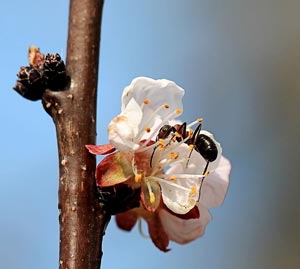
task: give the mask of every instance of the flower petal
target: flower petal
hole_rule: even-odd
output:
[[[105,157],[99,164],[96,169],[96,181],[98,186],[105,187],[112,186],[123,182],[127,180],[133,176],[132,166],[131,165],[132,155],[127,153],[128,154],[121,152],[117,152],[112,154]]]
[[[214,207],[220,206],[223,202],[228,188],[229,182],[229,178],[231,167],[229,160],[222,156],[220,160],[219,166],[217,167],[215,171],[210,174],[204,179],[201,193],[200,202],[202,204],[209,208]]]
[[[176,148],[179,157],[177,159],[165,173],[170,176],[170,179],[174,174],[176,179],[171,185],[167,179],[164,181],[160,181],[162,192],[162,196],[164,204],[173,212],[179,214],[185,214],[189,212],[196,204],[199,196],[199,191],[202,177],[201,176],[205,166],[205,161],[197,151],[193,152],[190,157],[188,165],[187,164],[188,157],[190,153],[190,149],[187,144],[182,144]],[[198,177],[194,175],[200,175]]]
[[[183,244],[190,242],[203,235],[205,230],[206,224],[211,220],[211,216],[208,210],[204,206],[199,206],[200,214],[200,219],[194,219],[184,220],[177,217],[171,214],[165,210],[159,210],[159,214],[163,227],[169,238],[171,240],[178,243]]]
[[[170,108],[168,109],[159,110],[158,115],[164,118],[172,111],[172,112],[179,109],[182,110],[182,98],[184,94],[184,90],[173,82],[165,79],[155,80],[150,78],[144,77],[136,77],[131,83],[131,84],[124,89],[122,97],[122,111],[126,108],[131,99],[133,97],[140,106],[144,103],[145,100],[149,100],[149,104],[144,107],[144,118],[148,118],[150,114],[154,111],[159,107],[166,103],[166,99]]]
[[[157,213],[155,212],[156,213],[148,214],[149,215],[143,217],[146,221],[148,225],[148,229],[150,237],[151,237],[152,241],[155,245],[157,247],[162,251],[167,253],[170,249],[167,248],[169,243],[169,238],[162,224],[161,219]]]
[[[139,130],[138,127],[142,119],[143,114],[140,107],[132,97],[126,107],[121,114],[114,118],[110,123],[108,127],[108,134],[110,143],[114,146],[121,151],[127,152],[135,150],[139,147],[139,141],[135,141],[134,139],[137,135]]]
[[[187,178],[178,178],[175,183],[178,184],[178,187],[168,184],[168,182],[159,182],[162,190],[162,196],[164,204],[173,212],[179,214],[185,214],[189,212],[196,204],[199,194],[200,180],[191,179]]]

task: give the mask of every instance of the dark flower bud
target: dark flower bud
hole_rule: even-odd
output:
[[[43,64],[44,72],[44,77],[47,88],[48,88],[55,91],[56,90],[62,90],[66,85],[68,81],[66,73],[65,65],[59,54],[55,53],[57,54],[47,54],[45,57],[44,66]]]
[[[30,67],[25,67],[23,65],[17,75],[18,77],[17,83],[13,89],[17,91],[19,94],[28,99],[34,101],[41,99],[43,94],[45,90],[45,85],[43,79],[43,73],[41,69]]]

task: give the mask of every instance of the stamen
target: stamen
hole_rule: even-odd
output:
[[[168,109],[169,108],[169,104],[165,103],[164,106],[164,108]]]
[[[144,130],[149,133],[151,130],[151,128],[149,127],[145,127]]]
[[[146,99],[142,102],[146,105],[150,103],[150,100],[148,99]]]
[[[155,177],[151,176],[151,178],[152,178],[158,182],[164,183],[174,187],[180,189],[184,191],[190,192],[190,189],[175,183],[176,182],[166,180],[158,177]]]
[[[146,182],[149,194],[150,203],[153,204],[155,201],[155,196],[153,192],[150,184],[148,180],[147,183]]]
[[[189,124],[188,124],[186,128],[188,129],[197,124],[201,123],[203,120],[203,118],[198,118],[198,119],[194,121]]]
[[[172,118],[177,115],[178,115],[178,111],[182,111],[180,113],[183,111],[179,109],[176,110],[167,115],[161,123],[157,126],[156,127],[152,132],[148,139],[145,141],[141,147],[145,147],[153,137],[153,136],[157,135],[158,130],[167,122]],[[160,109],[158,109],[152,114],[154,114],[156,115],[158,110]],[[152,118],[155,116],[150,117]],[[139,137],[138,135],[137,138]]]
[[[171,176],[181,179],[198,179],[203,178],[207,175],[198,174],[200,175],[190,174],[174,174]],[[165,174],[160,174],[158,175],[157,176],[164,179],[168,179],[171,177]]]
[[[176,112],[177,115],[181,114],[183,111],[182,109],[177,109]]]

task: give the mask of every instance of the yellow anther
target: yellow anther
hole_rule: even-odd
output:
[[[175,176],[171,176],[170,175],[169,180],[174,181],[178,180],[177,179],[177,177]]]
[[[189,146],[190,150],[193,150],[194,146],[195,145],[191,144]]]
[[[188,132],[188,135],[191,136],[192,136],[194,132],[191,128]]]
[[[203,118],[198,118],[197,121],[200,122],[198,123],[203,122]]]
[[[172,151],[169,155],[169,158],[172,159],[177,159],[179,155],[173,152]]]
[[[150,202],[152,205],[155,201],[155,196],[153,192],[152,192],[148,195],[150,195]]]
[[[141,181],[142,179],[142,174],[136,174],[135,177],[135,182],[137,183]]]
[[[197,187],[193,186],[191,188],[191,194],[196,194],[196,188]]]
[[[206,171],[204,175],[204,176],[208,176],[210,172],[208,171]]]
[[[177,109],[175,113],[178,115],[182,113],[182,109]]]
[[[151,130],[151,128],[149,127],[147,127],[143,129],[145,130],[145,131],[149,133]]]
[[[158,147],[159,152],[160,151],[164,150],[165,146],[163,144],[159,144]]]
[[[167,108],[165,109],[169,108],[169,104],[165,103],[164,106],[164,108]]]
[[[145,105],[146,103],[146,105],[150,103],[150,100],[149,99],[145,99],[143,102]]]
[[[164,145],[165,144],[163,139],[159,139],[158,142],[159,145]]]

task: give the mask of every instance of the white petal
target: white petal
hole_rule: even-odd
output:
[[[208,175],[204,180],[201,193],[200,202],[202,204],[209,208],[214,207],[220,206],[223,202],[228,189],[229,181],[229,177],[231,166],[229,160],[222,156],[220,160],[219,166],[217,167],[215,171]]]
[[[200,213],[200,219],[194,219],[184,220],[177,217],[164,210],[159,210],[159,215],[161,219],[163,227],[169,238],[171,240],[178,243],[183,244],[190,242],[203,235],[205,230],[206,224],[211,220],[211,216],[207,208],[201,206],[199,207]]]
[[[204,168],[205,163],[199,153],[196,152],[191,155],[188,166],[187,168],[187,157],[190,152],[189,146],[185,144],[181,144],[180,146],[177,146],[176,151],[179,157],[176,159],[176,163],[172,164],[170,168],[166,172],[167,175],[171,176],[175,175],[176,179],[171,185],[169,181],[165,180],[160,182],[164,204],[172,211],[178,214],[184,214],[188,212],[195,206],[199,196],[199,192],[201,180],[202,179],[201,174]],[[201,164],[201,160],[203,168],[198,169]],[[194,175],[199,175],[199,177],[194,177]]]
[[[169,108],[167,109],[163,109],[158,112],[158,115],[164,118],[170,113],[178,109],[182,110],[182,98],[184,94],[184,90],[173,82],[165,79],[157,80],[145,77],[136,77],[131,83],[131,84],[124,89],[122,97],[122,110],[124,110],[131,99],[133,97],[140,106],[141,106],[145,100],[149,100],[151,102],[145,106],[143,111],[145,115],[145,118],[148,118],[151,113],[164,104],[168,102]]]
[[[110,123],[108,127],[108,134],[110,143],[118,149],[118,150],[126,152],[130,151],[135,150],[139,147],[139,141],[136,141],[135,138],[138,132],[138,127],[142,119],[142,113],[141,109],[134,99],[132,98],[129,102],[126,107],[122,113],[113,119]]]
[[[198,199],[199,194],[198,192],[200,185],[200,180],[190,179],[187,178],[181,179],[178,178],[175,183],[182,187],[186,188],[186,190],[179,187],[175,187],[170,185],[166,182],[160,182],[161,189],[163,201],[168,208],[175,213],[180,214],[185,214],[189,212],[196,204]],[[196,192],[192,193],[192,188],[194,188]]]

